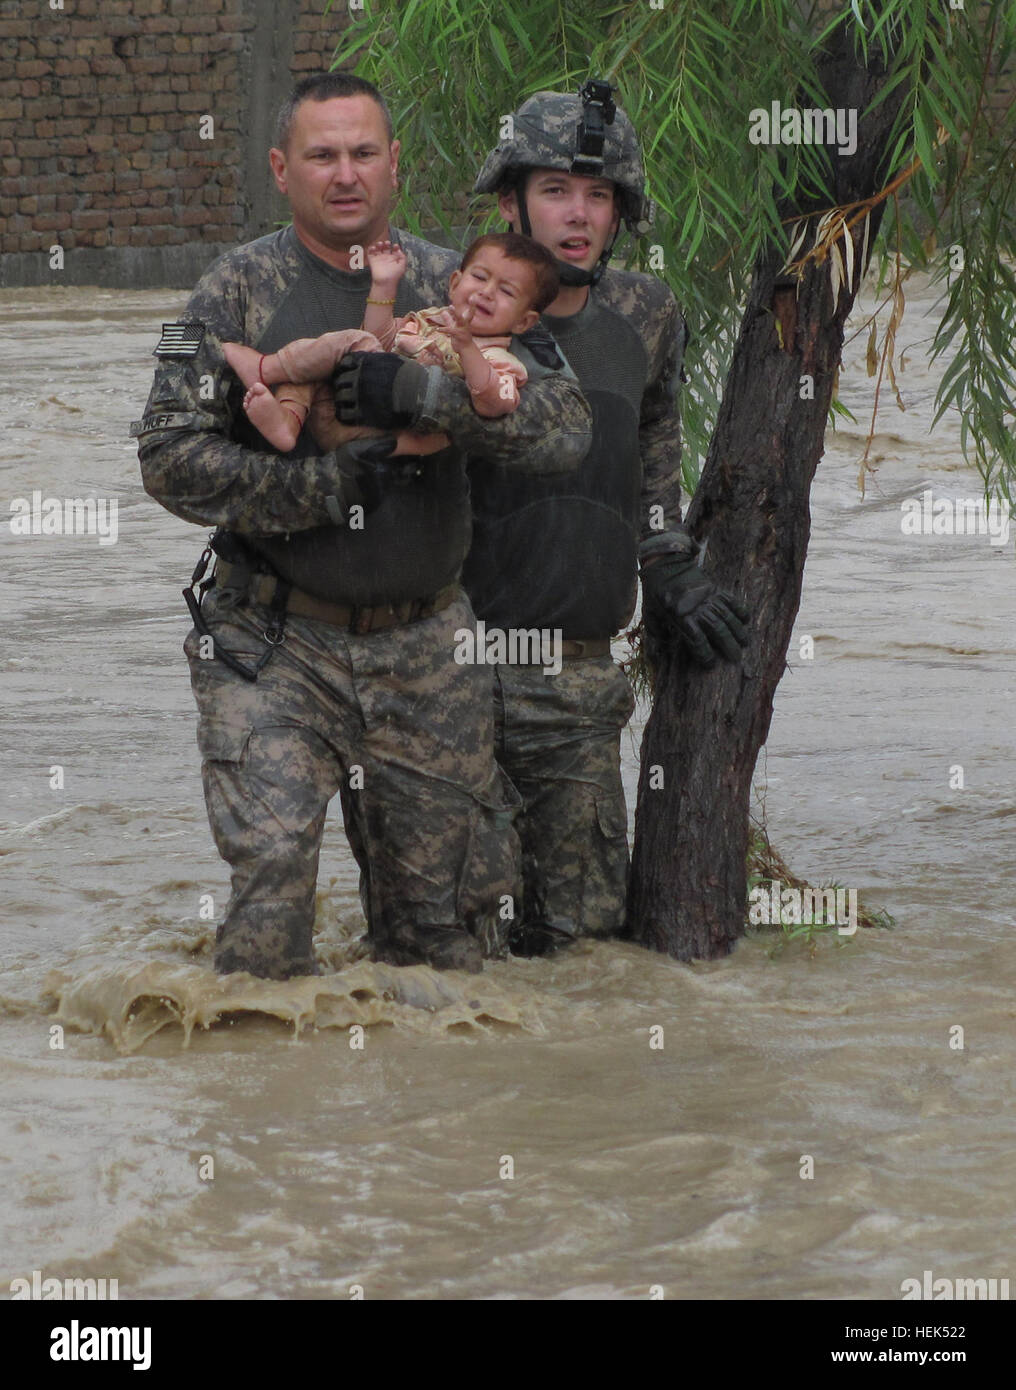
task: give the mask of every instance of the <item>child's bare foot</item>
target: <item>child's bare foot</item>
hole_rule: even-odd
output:
[[[266,440],[282,451],[288,452],[294,448],[304,422],[298,420],[295,413],[282,406],[268,388],[256,380],[246,393],[243,404],[248,417]]]

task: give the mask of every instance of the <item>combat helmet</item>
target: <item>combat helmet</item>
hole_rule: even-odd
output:
[[[654,211],[645,191],[645,175],[636,132],[627,116],[614,102],[610,83],[591,78],[576,95],[543,91],[528,98],[513,116],[511,138],[502,142],[488,156],[474,184],[474,193],[488,193],[517,188],[522,233],[531,235],[529,218],[520,186],[520,176],[530,168],[548,168],[611,180],[618,189],[622,216],[632,235],[643,235],[650,227]],[[614,243],[610,243],[591,272],[557,260],[561,282],[570,285],[596,284],[604,271]]]

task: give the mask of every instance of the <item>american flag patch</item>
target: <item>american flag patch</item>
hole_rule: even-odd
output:
[[[205,331],[204,325],[196,322],[176,322],[162,325],[162,336],[154,351],[154,355],[161,357],[173,357],[190,358],[196,355],[202,343]]]

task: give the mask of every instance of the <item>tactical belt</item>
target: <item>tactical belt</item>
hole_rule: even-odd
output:
[[[338,604],[323,600],[290,585],[281,606],[286,615],[309,618],[347,629],[358,635],[400,626],[428,617],[450,606],[460,594],[458,584],[447,585],[431,598],[407,601],[400,604],[369,607]],[[250,602],[275,610],[279,607],[281,592],[286,586],[275,575],[252,573],[240,567],[238,579],[247,578],[247,597]],[[217,586],[228,586],[231,574],[238,568],[219,556],[216,567]]]
[[[560,655],[566,659],[576,659],[609,656],[611,652],[610,639],[589,639],[585,640],[563,639],[560,645]]]

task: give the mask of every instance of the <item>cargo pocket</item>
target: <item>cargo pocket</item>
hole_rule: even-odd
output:
[[[627,845],[627,810],[623,792],[621,793],[598,793],[595,800],[596,815],[598,826],[604,838],[610,841],[623,840]]]
[[[245,762],[252,729],[248,726],[201,719],[198,726],[197,739],[201,760],[202,781],[210,827],[220,856],[234,869],[239,862],[250,858],[256,841],[251,832],[252,792]]]
[[[522,799],[506,774],[499,768],[499,795],[473,796],[468,844],[457,889],[457,917],[480,942],[486,958],[499,958],[506,953],[507,935],[520,908],[522,883],[520,841],[513,824],[522,806]]]
[[[629,854],[627,836],[627,813],[623,792],[609,793],[600,792],[595,799],[596,822],[599,833],[590,849],[591,858],[583,886],[581,922],[583,931],[591,935],[613,935],[624,925],[629,864]]]
[[[212,720],[200,720],[197,732],[197,740],[202,762],[240,763],[244,757],[252,731],[250,725],[234,725]]]

